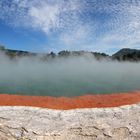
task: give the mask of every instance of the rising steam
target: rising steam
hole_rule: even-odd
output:
[[[72,57],[55,59],[48,61],[42,61],[37,58],[33,59],[29,57],[18,58],[17,60],[10,60],[5,54],[0,54],[0,93],[26,94],[35,95],[42,95],[61,96],[65,95],[66,96],[75,96],[84,94],[107,93],[120,92],[136,90],[140,90],[140,63],[122,62],[113,61],[109,60],[109,61],[106,60],[98,61],[91,56],[76,57]]]

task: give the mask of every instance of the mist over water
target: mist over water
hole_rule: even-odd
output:
[[[87,94],[101,94],[108,93],[123,92],[127,92],[135,90],[140,90],[140,63],[125,62],[109,61],[105,60],[99,61],[95,60],[94,58],[90,56],[61,58],[48,61],[42,61],[38,59],[24,58],[19,58],[15,61],[8,59],[4,54],[0,54],[0,93],[18,94],[23,95],[30,95],[53,96],[77,96]]]

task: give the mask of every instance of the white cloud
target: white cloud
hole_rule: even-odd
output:
[[[90,32],[90,29],[88,27],[84,26],[78,26],[80,27],[76,27],[74,30],[63,33],[60,37],[60,41],[62,42],[67,46],[74,46],[80,44],[80,42],[84,41],[86,38],[86,36],[87,38]]]
[[[109,27],[110,30],[109,30],[104,34],[100,37],[99,36],[97,43],[93,46],[101,51],[106,51],[110,49],[115,48],[120,49],[125,47],[132,48],[140,48],[140,9],[140,1],[136,3],[135,4],[133,0],[133,3],[122,3],[114,7],[114,6],[109,7],[109,9],[105,9],[104,13],[105,11],[106,13],[110,12],[115,13],[115,15],[110,21],[109,19],[109,23],[103,23],[104,27]],[[117,15],[116,13],[117,10]]]
[[[31,22],[33,27],[35,28],[39,28],[40,29],[46,33],[48,33],[50,29],[56,28],[59,27],[59,18],[60,10],[58,5],[50,5],[44,2],[40,3],[42,4],[36,6],[32,6],[29,10],[29,13],[28,13],[31,18]]]
[[[1,11],[0,15],[0,19],[7,21],[7,23],[15,26],[20,26],[31,27],[35,29],[40,30],[46,33],[47,34],[52,30],[56,28],[61,28],[65,25],[71,24],[67,23],[71,21],[69,20],[75,20],[75,22],[79,21],[75,18],[77,18],[76,13],[77,12],[80,10],[80,4],[79,0],[75,1],[67,0],[69,1],[61,0],[62,1],[56,0],[40,0],[42,1],[34,0],[11,0],[11,1],[7,3],[9,4],[5,3],[5,0],[1,0],[0,3],[0,7]]]
[[[70,49],[75,47],[79,49],[95,49],[99,48],[101,50],[109,49],[115,46],[119,48],[124,47],[130,47],[132,48],[139,44],[140,40],[140,1],[117,0],[115,1],[108,0],[100,1],[96,0],[90,1],[86,0],[80,1],[82,0],[40,0],[42,1],[34,0],[11,0],[10,4],[5,4],[5,0],[0,0],[0,7],[1,11],[0,14],[0,18],[13,26],[23,26],[28,28],[32,28],[36,30],[39,30],[43,32],[49,37],[50,32],[58,30],[62,31],[59,36],[57,41],[65,46]],[[87,16],[83,18],[83,12]],[[101,31],[99,37],[97,34]],[[89,12],[92,15],[88,15]],[[96,38],[97,36],[97,40],[95,43]]]

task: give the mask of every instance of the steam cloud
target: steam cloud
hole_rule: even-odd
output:
[[[42,61],[38,59],[33,59],[26,57],[22,58],[18,58],[17,61],[10,60],[8,57],[3,54],[0,54],[0,93],[26,94],[35,95],[40,95],[63,96],[75,96],[84,94],[103,93],[121,92],[126,91],[136,90],[140,90],[140,63],[123,62],[111,61],[104,60],[100,61],[95,60],[92,56],[79,57],[75,57],[63,58],[56,59],[49,61]]]

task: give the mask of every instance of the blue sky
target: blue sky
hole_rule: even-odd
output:
[[[34,0],[0,0],[0,43],[6,46],[11,49],[15,49],[26,50],[36,52],[48,52],[53,51],[57,52],[63,50],[81,50],[96,51],[105,52],[111,54],[122,48],[135,48],[139,49],[140,47],[140,0],[40,0],[42,1]]]

